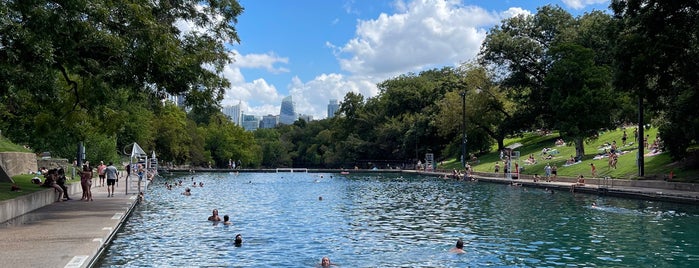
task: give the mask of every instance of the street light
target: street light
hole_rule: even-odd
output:
[[[463,119],[462,124],[462,131],[463,135],[462,140],[462,148],[461,161],[462,167],[466,167],[466,146],[467,140],[466,127],[466,104],[465,100],[466,92],[462,91],[459,93],[462,99],[462,115]]]

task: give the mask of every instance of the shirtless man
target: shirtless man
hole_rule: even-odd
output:
[[[210,221],[212,221],[216,222],[221,221],[221,219],[218,214],[218,210],[216,209],[215,208],[212,212],[212,215],[208,217],[209,222]]]
[[[465,252],[463,249],[464,244],[462,239],[458,239],[454,248],[450,249],[450,251],[448,252],[459,254],[464,254]]]

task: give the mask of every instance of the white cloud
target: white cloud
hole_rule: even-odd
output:
[[[275,67],[275,64],[279,63],[283,63],[285,64],[289,62],[288,58],[284,57],[279,57],[273,52],[269,52],[265,54],[253,54],[241,55],[234,57],[235,61],[233,65],[242,68],[263,68],[270,72],[274,74],[290,72],[287,68],[283,67]]]
[[[562,0],[563,3],[567,6],[574,9],[582,9],[590,5],[596,5],[600,4],[607,3],[610,1],[608,0]]]
[[[495,24],[501,19],[500,15],[491,13],[480,7],[474,6],[462,6],[460,1],[448,0],[416,0],[410,3],[398,2],[394,4],[402,12],[390,15],[383,13],[376,19],[358,22],[356,36],[335,50],[342,69],[357,75],[382,75],[388,77],[397,74],[417,71],[446,65],[450,65],[469,60],[476,56],[482,41],[486,34],[486,27]]]
[[[518,7],[512,7],[507,10],[500,13],[500,21],[504,19],[514,17],[520,15],[528,15],[526,16],[533,14],[529,11]]]
[[[366,97],[378,95],[378,90],[375,84],[380,81],[373,81],[367,77],[346,77],[340,74],[322,74],[316,77],[311,81],[304,83],[297,77],[293,77],[289,90],[296,105],[296,112],[302,114],[313,115],[313,119],[319,119],[326,118],[327,114],[327,107],[329,100],[334,99],[342,101],[346,93],[351,92],[359,93]]]
[[[342,100],[347,92],[355,92],[371,98],[379,93],[376,84],[397,75],[445,66],[453,66],[472,59],[477,55],[488,28],[506,18],[531,12],[515,6],[503,11],[488,11],[478,6],[466,6],[457,0],[418,0],[406,2],[400,0],[393,3],[396,14],[381,14],[375,19],[357,21],[355,35],[344,44],[337,45],[327,42],[326,46],[332,49],[340,66],[346,73],[321,73],[309,81],[303,81],[297,76],[292,77],[287,87],[295,102],[298,113],[311,115],[316,119],[326,118],[327,113],[327,104],[330,99]],[[231,81],[233,85],[226,95],[223,105],[232,105],[242,101],[245,113],[259,115],[278,114],[282,96],[275,87],[262,78],[247,82],[240,72],[240,68],[252,68],[263,69],[273,74],[294,71],[278,66],[290,63],[288,58],[279,56],[272,52],[261,54],[236,55],[236,62],[223,72]],[[345,6],[347,12],[354,13],[351,0]]]

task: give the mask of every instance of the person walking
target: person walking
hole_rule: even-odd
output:
[[[108,197],[113,197],[114,193],[114,189],[116,182],[118,179],[118,171],[116,167],[114,166],[112,162],[109,162],[109,165],[106,167],[105,172],[107,183]]]
[[[100,164],[97,169],[100,182],[99,181],[99,186],[102,187],[104,187],[105,179],[105,170],[107,166],[105,165],[103,161],[100,161]]]
[[[595,163],[591,163],[590,165],[591,169],[591,174],[592,176],[590,177],[595,178],[596,176],[596,168],[594,164]]]

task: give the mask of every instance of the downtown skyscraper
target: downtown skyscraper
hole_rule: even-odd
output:
[[[280,111],[279,119],[279,123],[288,125],[292,124],[298,119],[298,115],[295,111],[295,105],[293,101],[292,96],[288,96],[283,99],[282,100]]]

